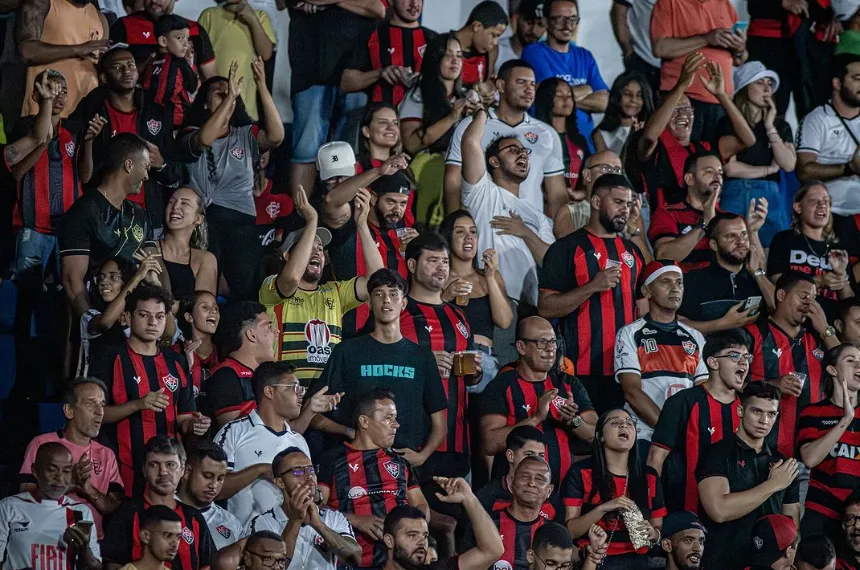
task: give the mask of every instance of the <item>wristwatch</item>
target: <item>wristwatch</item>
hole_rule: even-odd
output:
[[[755,278],[758,278],[766,275],[766,271],[763,269],[759,268],[754,271],[753,274]]]
[[[821,334],[822,338],[829,338],[835,335],[836,331],[834,327],[829,325],[822,335]]]
[[[583,420],[581,416],[577,414],[569,421],[569,424],[572,428],[577,429],[581,425]]]

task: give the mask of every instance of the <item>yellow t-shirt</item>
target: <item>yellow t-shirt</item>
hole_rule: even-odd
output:
[[[241,96],[248,113],[254,121],[258,120],[257,99],[257,90],[251,67],[251,61],[256,55],[249,27],[237,19],[233,13],[220,6],[206,8],[200,15],[198,22],[208,33],[216,58],[218,74],[227,78],[232,61],[238,61],[238,77],[244,77]],[[260,9],[255,11],[266,34],[272,42],[276,43],[276,37],[268,14]]]
[[[282,297],[276,287],[277,275],[271,275],[264,280],[259,292],[259,302],[265,305],[278,327],[275,349],[275,360],[289,362],[294,366],[296,377],[306,385],[321,374],[334,346],[341,341],[343,314],[363,304],[356,296],[357,277],[346,281],[331,281],[312,291],[299,289],[289,298]]]

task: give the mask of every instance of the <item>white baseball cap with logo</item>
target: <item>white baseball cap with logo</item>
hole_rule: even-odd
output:
[[[831,6],[835,16],[840,21],[845,21],[851,19],[860,9],[860,0],[831,0]]]
[[[321,146],[318,151],[317,162],[317,167],[320,173],[320,180],[325,181],[337,177],[353,177],[356,173],[356,160],[354,152],[352,148],[348,143],[340,141],[334,141]]]

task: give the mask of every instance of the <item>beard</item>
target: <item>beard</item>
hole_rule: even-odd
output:
[[[419,563],[414,561],[406,550],[395,544],[393,555],[393,561],[406,570],[420,570],[426,566],[422,563]]]
[[[395,229],[403,217],[395,214],[391,214],[385,215],[377,205],[375,208],[375,212],[380,228],[385,229]]]
[[[679,570],[701,570],[701,563],[695,564],[686,559],[686,558],[679,560],[678,554],[676,552],[672,552],[672,557],[674,562],[676,566]]]
[[[609,233],[617,233],[623,231],[626,225],[627,220],[620,217],[610,218],[602,211],[599,212],[599,221],[602,227]]]
[[[748,261],[750,257],[749,251],[743,256],[737,255],[730,251],[718,250],[718,256],[725,261],[730,264],[735,265],[742,265]]]
[[[848,105],[855,108],[860,106],[860,99],[854,92],[850,91],[847,87],[843,85],[840,90],[839,94],[841,99]]]

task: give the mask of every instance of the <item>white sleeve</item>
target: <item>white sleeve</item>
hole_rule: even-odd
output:
[[[10,523],[10,513],[8,507],[9,501],[7,499],[0,501],[0,557],[1,555],[0,562],[4,562],[3,566],[6,566],[8,555],[7,549]]]
[[[213,440],[221,446],[227,456],[228,471],[232,472],[235,465],[235,456],[236,450],[234,438],[235,430],[232,425],[233,422],[227,422],[218,432]]]
[[[455,129],[451,139],[446,157],[445,163],[449,164],[462,165],[461,142],[465,130],[472,121],[472,117],[468,117],[460,121],[460,122]]]
[[[551,137],[552,143],[551,155],[544,161],[544,177],[560,175],[564,173],[564,168],[563,155],[560,138],[556,133],[549,129],[546,130]]]
[[[245,529],[244,530],[244,536],[249,536],[254,533],[263,530],[271,531],[280,535],[282,530],[272,516],[267,512],[254,516],[249,520]],[[275,508],[281,508],[280,505]]]
[[[474,184],[470,184],[461,178],[462,203],[470,210],[479,209],[482,204],[487,201],[488,197],[487,195],[490,188],[490,182],[486,170],[482,177]]]
[[[539,232],[538,234],[541,240],[550,245],[555,242],[555,237],[553,231],[553,221],[541,212],[539,216],[540,224]]]
[[[616,380],[620,383],[620,373],[633,373],[641,376],[641,366],[639,361],[637,348],[634,342],[634,333],[635,327],[631,324],[623,327],[619,330],[616,337],[615,356],[615,360],[614,364]]]
[[[699,358],[696,369],[694,381],[698,381],[706,378],[709,376],[709,372],[702,355],[704,347],[706,342],[703,335],[697,330],[690,328],[689,331],[691,332],[699,347]]]
[[[423,120],[423,103],[420,98],[420,91],[416,88],[412,88],[405,96],[399,107],[398,113],[400,121],[409,120]]]
[[[816,154],[820,154],[825,145],[827,132],[826,126],[823,121],[824,115],[817,108],[803,118],[798,129],[797,144],[797,152],[807,152]]]
[[[100,548],[98,540],[98,534],[94,527],[90,533],[90,549],[93,555],[97,560],[101,560]],[[83,519],[81,520],[94,521],[93,515],[89,507],[82,505]]]
[[[355,535],[352,526],[341,512],[333,510],[327,511],[331,514],[330,521],[331,524],[326,523],[333,531],[341,535],[350,537],[350,538],[355,539]]]
[[[81,339],[90,340],[97,338],[102,335],[100,333],[91,333],[89,330],[89,325],[95,317],[102,313],[94,309],[90,309],[80,316],[80,331]]]

